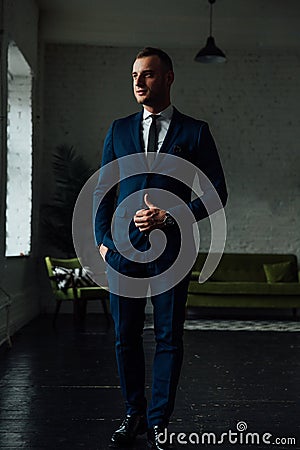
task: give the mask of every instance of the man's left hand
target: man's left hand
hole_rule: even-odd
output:
[[[149,208],[143,209],[137,211],[134,217],[134,222],[136,227],[138,227],[141,232],[149,232],[157,228],[161,228],[164,226],[164,222],[166,217],[166,211],[159,208],[150,202],[148,194],[145,194],[144,199],[145,204]]]

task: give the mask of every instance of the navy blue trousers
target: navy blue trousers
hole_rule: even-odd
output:
[[[116,346],[116,355],[122,392],[125,402],[127,414],[147,414],[149,427],[156,425],[167,426],[174,407],[176,391],[183,359],[183,328],[185,317],[185,308],[189,278],[189,274],[174,287],[161,294],[152,296],[151,300],[153,305],[154,327],[156,346],[152,370],[152,390],[151,401],[148,408],[145,393],[145,361],[143,345],[143,332],[145,313],[146,298],[130,298],[110,293],[110,299],[111,313],[115,324]],[[109,250],[107,257],[108,264],[108,283],[114,283],[110,277],[109,265],[121,272],[134,276],[149,277],[156,275],[162,270],[161,263],[149,263],[142,265],[143,269],[141,272],[141,265],[130,262],[116,253]]]

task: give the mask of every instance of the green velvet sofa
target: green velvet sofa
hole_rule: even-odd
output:
[[[297,256],[288,254],[248,254],[228,253],[223,255],[217,268],[211,277],[205,283],[199,284],[198,279],[206,257],[206,253],[199,253],[193,268],[188,290],[188,307],[209,307],[284,308],[293,308],[295,314],[300,305],[300,274],[298,271]]]

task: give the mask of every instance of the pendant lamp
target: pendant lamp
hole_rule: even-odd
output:
[[[212,35],[212,13],[213,3],[215,3],[215,0],[208,0],[210,7],[210,34],[207,40],[206,44],[198,53],[195,58],[195,62],[208,63],[221,63],[226,62],[226,57],[224,53],[216,46],[214,38]]]

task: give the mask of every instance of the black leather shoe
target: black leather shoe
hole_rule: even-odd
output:
[[[147,434],[148,439],[147,443],[148,447],[149,448],[153,450],[161,450],[174,449],[175,447],[170,442],[168,433],[166,428],[162,426],[157,425],[150,429],[149,429]]]
[[[127,415],[118,429],[112,435],[109,447],[117,448],[122,447],[130,446],[135,440],[136,436],[140,434],[144,434],[147,430],[147,424],[146,417],[143,415],[133,414],[135,415]]]

